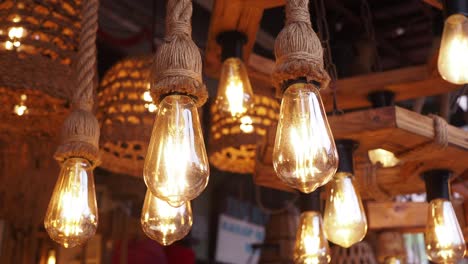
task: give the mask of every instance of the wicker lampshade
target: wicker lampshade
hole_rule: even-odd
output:
[[[221,170],[237,173],[253,173],[255,166],[255,158],[256,144],[267,133],[267,128],[278,122],[280,103],[272,97],[263,95],[256,94],[254,97],[254,107],[248,111],[246,115],[238,119],[235,119],[229,116],[223,116],[214,103],[211,109],[212,120],[210,144],[210,154],[209,159],[212,165]]]
[[[141,177],[143,172],[143,165],[151,133],[152,126],[154,121],[156,107],[152,102],[149,92],[149,83],[148,81],[152,60],[151,56],[144,57],[128,58],[121,61],[116,64],[106,73],[101,82],[98,93],[98,101],[99,111],[97,115],[102,125],[101,132],[101,139],[102,167],[113,172]]]
[[[12,129],[23,124],[29,124],[30,120],[39,118],[48,115],[47,125],[35,126],[33,130],[59,130],[53,126],[55,116],[65,116],[67,107],[66,102],[73,86],[72,69],[71,64],[77,52],[80,28],[80,0],[66,0],[62,1],[50,0],[39,1],[25,0],[6,0],[0,2],[0,91],[2,95],[0,113],[8,119]],[[27,125],[29,129],[33,129],[32,125]]]

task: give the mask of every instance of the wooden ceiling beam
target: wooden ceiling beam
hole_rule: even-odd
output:
[[[424,3],[425,1],[425,3],[430,5],[438,9],[442,9],[443,8],[442,3],[438,0],[423,0]]]

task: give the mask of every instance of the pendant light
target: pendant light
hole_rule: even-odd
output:
[[[67,248],[83,244],[95,234],[97,228],[98,218],[93,176],[92,171],[99,163],[99,124],[92,112],[94,101],[96,53],[96,35],[98,24],[98,10],[99,4],[98,0],[85,0],[83,4],[82,29],[80,33],[76,79],[72,101],[72,111],[63,124],[62,135],[62,141],[55,154],[55,158],[60,162],[62,167],[49,204],[44,221],[44,225],[47,232],[52,239]]]
[[[342,247],[348,248],[354,244],[360,241],[365,237],[367,230],[367,222],[361,199],[359,193],[355,188],[353,182],[354,175],[353,160],[353,152],[357,147],[357,142],[350,140],[337,140],[336,143],[338,149],[339,159],[339,164],[337,172],[334,177],[328,185],[329,189],[325,207],[324,218],[324,229],[327,236],[328,240]]]
[[[147,236],[165,246],[172,244],[172,243],[185,237],[191,229],[192,225],[192,218],[191,201],[187,202],[179,207],[172,207],[167,202],[152,195],[150,191],[147,191],[145,197],[141,217],[141,223],[142,229]]]
[[[276,39],[275,48],[276,65],[272,76],[274,85],[277,89],[277,95],[282,98],[279,119],[273,152],[273,162],[274,168],[279,178],[291,187],[306,193],[310,193],[320,186],[326,184],[335,174],[338,164],[338,157],[335,144],[320,95],[319,88],[327,88],[330,78],[323,65],[323,49],[319,39],[312,29],[308,5],[309,1],[289,0],[286,3],[286,22],[285,26]]]
[[[247,71],[242,59],[242,53],[243,45],[247,42],[247,37],[243,33],[236,31],[227,31],[219,34],[216,41],[222,46],[222,53],[221,58],[223,62],[221,72],[218,88],[217,97],[215,103],[218,110],[225,114],[233,117],[240,118],[250,109],[253,107],[254,100],[251,86]]]
[[[302,263],[306,264],[308,263],[325,264],[330,262],[330,250],[326,236],[322,226],[322,217],[320,213],[320,191],[316,191],[310,194],[301,194],[300,200],[301,202],[301,213],[298,227],[296,235],[296,240],[294,250],[294,263]]]
[[[442,169],[437,169],[424,172],[422,176],[425,182],[427,199],[429,203],[425,236],[426,253],[430,260],[437,263],[456,263],[464,257],[466,247],[464,238],[458,221],[450,199],[449,180],[452,173],[448,170]]]
[[[444,24],[439,53],[438,62],[438,69],[441,76],[449,82],[456,84],[464,84],[468,83],[468,18],[465,16],[468,15],[468,0],[443,0],[444,14],[446,18]]]
[[[383,148],[379,148],[375,149],[368,150],[368,156],[371,163],[375,165],[379,163],[385,168],[397,166],[400,162],[398,158],[395,157],[395,154]],[[381,90],[383,91],[377,91],[369,94],[368,99],[371,103],[373,108],[377,108],[391,106],[395,106],[394,100],[395,94],[391,91]]]
[[[165,42],[157,49],[152,70],[151,95],[158,108],[144,165],[143,174],[146,185],[153,195],[168,202],[175,207],[179,207],[198,196],[206,187],[209,177],[209,166],[197,108],[202,106],[206,102],[208,94],[202,79],[202,65],[200,51],[191,38],[191,28],[192,2],[188,0],[168,0],[167,5]]]

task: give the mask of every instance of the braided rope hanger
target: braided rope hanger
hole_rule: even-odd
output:
[[[328,87],[330,78],[324,67],[323,56],[323,48],[317,35],[312,28],[308,6],[310,0],[286,0],[286,22],[284,27],[277,37],[275,43],[275,50],[276,64],[272,76],[272,83],[276,88],[278,97],[282,97],[281,85],[288,80],[293,80],[302,77],[307,77],[308,81],[315,81],[320,83],[320,88],[324,88]]]
[[[206,102],[208,97],[208,93],[202,79],[202,61],[200,52],[198,48],[191,38],[191,30],[192,0],[168,0],[166,14],[166,33],[164,43],[160,46],[155,55],[152,72],[153,77],[151,91],[152,97],[157,105],[165,96],[172,94],[183,94],[194,98],[198,108]]]
[[[58,148],[54,156],[60,163],[71,157],[79,157],[87,159],[94,166],[98,165],[99,161],[99,149],[98,145],[99,139],[99,124],[92,112],[94,101],[94,89],[96,85],[96,34],[98,26],[98,12],[99,4],[98,0],[85,0],[82,4],[82,15],[80,37],[76,66],[76,75],[72,97],[72,111],[63,124],[62,133],[62,143]]]

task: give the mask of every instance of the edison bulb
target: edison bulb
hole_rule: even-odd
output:
[[[438,61],[438,70],[442,77],[449,82],[456,84],[464,84],[468,83],[468,18],[461,14],[455,14],[448,17],[445,22],[440,47]]]
[[[324,215],[324,229],[328,240],[342,247],[347,248],[362,240],[366,234],[367,230],[367,222],[365,213],[362,204],[361,199],[353,184],[352,176],[350,173],[338,172],[330,184],[329,194],[326,203]]]
[[[91,165],[87,160],[80,158],[70,158],[63,163],[58,180],[54,188],[52,196],[45,216],[44,225],[47,232],[52,239],[66,248],[74,247],[84,243],[95,234],[97,226],[98,220],[95,190]]]
[[[147,236],[163,245],[169,245],[176,241],[185,237],[190,231],[192,224],[192,213],[190,203],[189,201],[179,207],[172,207],[166,202],[152,195],[150,191],[147,191],[146,194],[141,217],[141,223],[143,231]]]
[[[328,182],[336,172],[338,164],[338,156],[335,144],[327,119],[318,89],[312,84],[297,83],[290,86],[284,93],[280,110],[280,114],[273,153],[273,162],[274,168],[279,178],[291,187],[306,193],[309,193]]]
[[[238,58],[233,57],[227,59],[223,62],[216,101],[217,106],[219,110],[234,117],[239,117],[247,112],[253,105],[253,93],[246,69],[242,61]]]
[[[49,250],[47,258],[47,264],[56,264],[56,254],[55,250]]]
[[[168,202],[174,207],[178,207],[195,198],[202,192],[208,183],[209,173],[209,165],[206,153],[205,146],[200,123],[195,103],[189,96],[181,95],[171,95],[164,98],[159,105],[144,165],[144,179],[147,186],[153,195]]]
[[[330,262],[330,255],[328,243],[326,236],[323,231],[322,226],[322,221],[320,213],[315,211],[307,211],[302,213],[300,218],[299,227],[297,231],[294,252],[294,263],[313,264],[322,264]]]
[[[453,208],[451,202],[445,199],[434,199],[429,204],[428,217],[426,227],[425,238],[426,252],[429,259],[434,262],[439,263],[457,263],[457,261],[463,258],[466,248],[464,238]]]
[[[384,168],[393,167],[397,165],[400,161],[399,159],[395,157],[394,153],[391,152],[381,148],[376,149],[370,150],[369,149],[368,154],[369,159],[373,165],[380,163]]]

